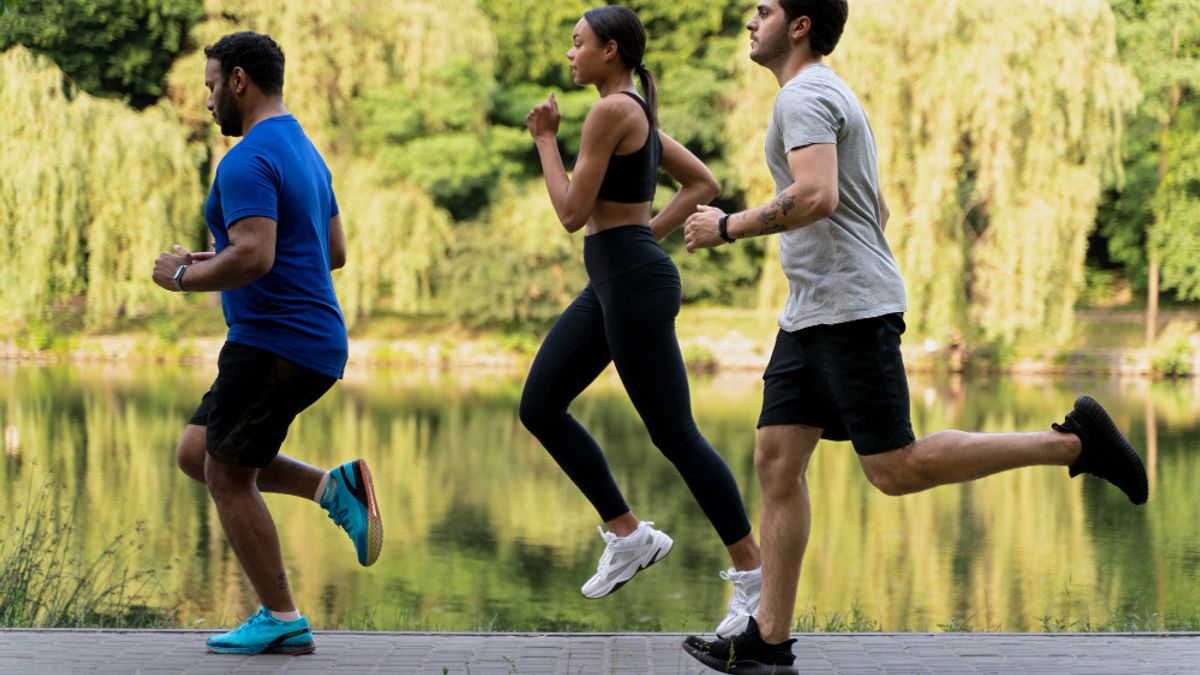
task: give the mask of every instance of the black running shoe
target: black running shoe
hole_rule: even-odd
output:
[[[1081,439],[1082,451],[1076,463],[1069,468],[1070,477],[1074,477],[1082,473],[1089,473],[1109,482],[1122,490],[1134,504],[1144,504],[1148,497],[1148,479],[1143,463],[1137,452],[1117,428],[1112,419],[1100,404],[1089,396],[1084,395],[1076,399],[1073,411],[1069,412],[1062,424],[1051,424],[1055,431],[1073,433]]]
[[[798,669],[793,665],[795,657],[791,648],[797,640],[790,639],[780,644],[768,644],[761,638],[756,621],[752,616],[745,631],[732,637],[709,641],[697,636],[688,636],[683,642],[683,649],[694,658],[706,666],[720,672],[741,675],[798,675]]]

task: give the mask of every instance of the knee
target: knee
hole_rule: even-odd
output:
[[[798,489],[803,479],[812,450],[791,448],[783,444],[761,440],[755,448],[754,463],[759,483],[765,498],[789,494]]]
[[[889,496],[900,496],[914,493],[923,489],[926,483],[922,457],[913,451],[913,446],[910,446],[862,459],[864,470],[869,482],[881,492]]]
[[[542,401],[537,397],[524,393],[521,398],[519,408],[519,417],[522,424],[525,428],[536,435],[544,426],[546,417],[546,408]]]
[[[176,461],[179,468],[185,475],[199,482],[205,482],[205,442],[204,433],[195,433],[190,427],[180,439],[176,449]]]

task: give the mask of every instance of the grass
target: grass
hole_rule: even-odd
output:
[[[25,508],[8,517],[0,516],[0,592],[0,627],[11,628],[84,627],[125,628],[161,628],[175,625],[175,613],[151,602],[162,594],[153,571],[130,572],[129,556],[136,549],[137,525],[130,534],[120,534],[93,558],[85,559],[72,552],[74,509],[65,512],[54,505],[51,498],[55,490],[65,489],[62,485],[46,484],[35,494],[31,484]]]

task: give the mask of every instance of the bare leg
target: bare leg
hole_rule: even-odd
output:
[[[229,466],[208,457],[205,464],[205,478],[218,512],[223,529],[238,560],[256,592],[263,606],[275,612],[291,612],[296,610],[287,582],[276,527],[256,485],[258,469]]]
[[[761,601],[756,616],[762,638],[769,643],[781,643],[789,637],[802,560],[810,533],[811,512],[805,474],[809,460],[820,438],[821,430],[801,425],[779,425],[760,428],[755,455],[755,468],[762,491],[760,522],[762,541],[762,584]]]
[[[757,569],[761,566],[760,550],[751,533],[750,534],[742,539],[726,547],[734,567],[738,571],[747,571]]]
[[[934,433],[906,447],[876,455],[860,456],[860,461],[866,474],[873,484],[886,494],[895,496],[917,492],[940,485],[973,480],[1014,468],[1038,465],[1070,466],[1079,458],[1081,447],[1080,440],[1075,434],[1052,431],[1020,433],[973,433],[951,430]]]
[[[258,471],[257,486],[259,491],[292,495],[312,500],[320,482],[326,472],[305,463],[281,454],[265,468]],[[185,429],[177,447],[177,463],[182,472],[201,483],[205,483],[206,444],[206,427],[188,424]]]
[[[610,520],[605,523],[608,530],[620,537],[624,537],[633,533],[639,525],[640,521],[631,511],[627,512]]]

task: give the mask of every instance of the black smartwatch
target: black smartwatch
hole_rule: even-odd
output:
[[[731,244],[735,242],[735,239],[730,236],[727,229],[729,215],[726,214],[721,216],[719,220],[718,231],[720,238],[726,242]]]

